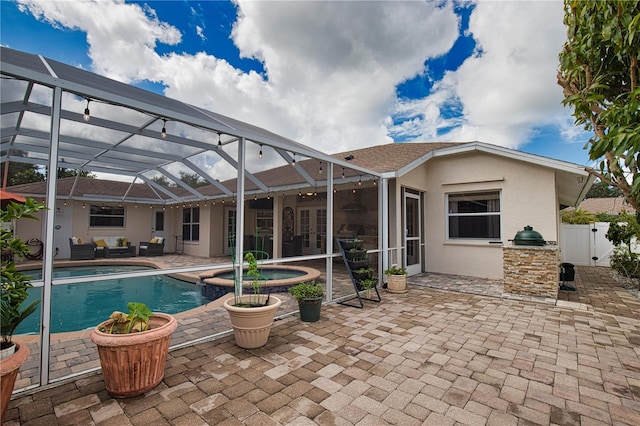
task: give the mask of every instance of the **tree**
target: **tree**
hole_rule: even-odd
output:
[[[589,149],[590,160],[599,161],[598,168],[587,170],[609,185],[618,188],[631,206],[640,212],[640,73],[639,68],[640,48],[640,0],[614,0],[598,1],[564,0],[565,11],[564,22],[567,28],[567,40],[559,57],[558,83],[563,89],[565,97],[562,104],[572,107],[576,125],[582,125],[586,130],[593,131],[594,135],[584,147]]]
[[[6,187],[12,186],[37,182],[41,182],[46,180],[46,174],[47,168],[36,165],[11,161],[2,163],[1,174],[3,178],[3,187],[4,185],[4,179],[5,167],[7,170]],[[59,168],[57,171],[57,178],[73,177],[79,174],[82,177],[94,178],[96,176],[88,171],[79,171],[75,169],[69,169]]]
[[[610,185],[605,182],[599,180],[594,183],[586,194],[585,198],[611,198],[622,197],[622,193],[619,188],[614,187]]]
[[[162,175],[159,175],[152,178],[152,181],[163,187],[168,187],[177,186],[171,182],[166,176]]]
[[[196,173],[191,174],[181,171],[180,174],[180,180],[181,180],[188,185],[194,188],[206,185],[209,183]]]

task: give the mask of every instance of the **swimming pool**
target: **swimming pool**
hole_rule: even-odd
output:
[[[127,303],[132,301],[145,303],[153,311],[173,314],[195,308],[209,302],[193,284],[182,281],[163,275],[120,279],[53,286],[52,294],[51,332],[55,333],[81,330],[92,328],[109,317],[114,310],[127,312]],[[54,278],[128,272],[134,270],[152,269],[138,266],[94,266],[90,267],[54,268]],[[40,333],[40,305],[36,312],[26,319],[17,329],[15,334]],[[41,288],[32,288],[24,306],[41,297]],[[34,279],[41,279],[41,270],[24,271]]]

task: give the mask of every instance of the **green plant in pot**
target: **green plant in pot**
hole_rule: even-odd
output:
[[[321,284],[314,281],[309,282],[303,282],[291,287],[288,291],[298,302],[301,320],[304,322],[317,322],[320,318],[321,308],[324,295],[324,290]]]
[[[394,293],[405,293],[407,290],[406,282],[407,274],[406,268],[402,267],[398,267],[397,265],[393,265],[387,269],[383,272],[387,277],[387,291]]]
[[[0,306],[0,329],[2,337],[0,370],[1,408],[0,414],[3,418],[9,403],[20,367],[29,358],[29,348],[25,345],[21,345],[12,341],[12,337],[18,325],[36,310],[39,300],[33,302],[27,306],[23,306],[28,296],[28,289],[32,287],[30,281],[31,277],[24,274],[16,268],[15,261],[26,257],[30,252],[29,246],[13,233],[13,229],[2,227],[1,232],[1,283]],[[23,204],[12,202],[2,209],[0,215],[0,223],[11,223],[18,219],[37,219],[33,214],[38,211],[46,208],[43,204],[39,204],[34,199],[27,198]]]
[[[246,349],[254,349],[264,346],[267,342],[276,312],[282,302],[279,298],[270,294],[265,295],[261,293],[264,282],[255,255],[250,252],[246,252],[245,257],[248,266],[246,275],[252,279],[253,294],[242,295],[242,281],[236,276],[234,280],[234,297],[224,300],[224,306],[229,314],[234,333],[236,344],[240,347]]]
[[[162,381],[172,333],[177,329],[177,321],[173,316],[162,313],[154,313],[143,303],[131,302],[127,305],[129,314],[117,311],[111,314],[110,319],[96,326],[91,334],[91,340],[97,345],[107,392],[115,398],[124,398],[139,395],[152,389]]]
[[[371,296],[370,295],[370,291],[377,285],[377,280],[376,280],[372,278],[366,278],[358,281],[358,286],[359,290],[363,291],[367,291],[367,297]]]

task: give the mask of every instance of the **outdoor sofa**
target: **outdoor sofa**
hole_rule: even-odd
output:
[[[93,236],[93,242],[95,245],[96,253],[95,257],[102,258],[125,257],[131,257],[136,256],[136,247],[131,245],[131,244],[124,236]]]

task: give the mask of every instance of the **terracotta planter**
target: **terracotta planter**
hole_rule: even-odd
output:
[[[387,291],[394,293],[404,293],[407,291],[406,282],[407,274],[401,275],[388,275],[387,287]]]
[[[142,394],[152,389],[160,383],[164,376],[165,365],[172,333],[177,327],[177,320],[171,315],[159,313],[154,313],[150,320],[150,329],[143,332],[127,334],[109,334],[99,331],[99,327],[108,327],[113,320],[104,321],[91,332],[91,340],[97,345],[106,389],[111,396],[118,398],[126,398]]]
[[[229,313],[234,332],[236,343],[239,347],[246,349],[253,349],[261,347],[267,343],[274,317],[277,310],[282,302],[278,297],[271,295],[267,306],[255,307],[239,307],[233,306],[236,298],[232,297],[225,300],[224,306]],[[256,296],[252,295],[244,295],[239,298],[239,302],[247,303],[251,300],[255,300]],[[268,296],[259,294],[258,299],[264,302]]]
[[[20,368],[27,360],[30,354],[28,346],[15,343],[16,349],[14,354],[5,358],[0,361],[0,390],[1,394],[0,417],[0,422],[4,419],[14,388],[15,382]]]

